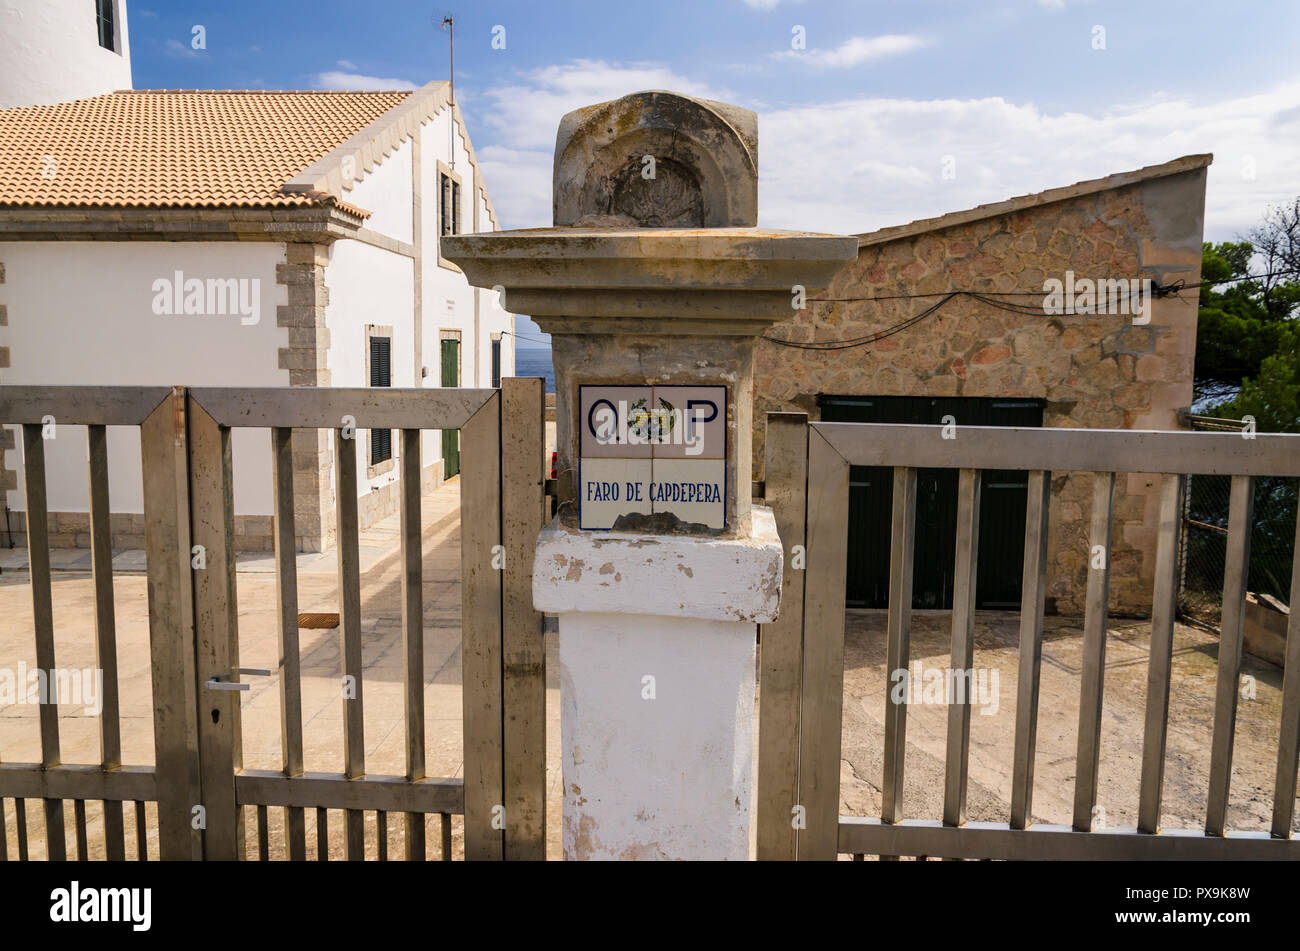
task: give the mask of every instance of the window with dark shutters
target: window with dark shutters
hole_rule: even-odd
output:
[[[391,386],[391,337],[371,336],[369,340],[370,352],[370,386]],[[391,430],[371,430],[371,442],[370,465],[374,466],[392,458],[391,437]]]
[[[444,173],[439,173],[439,192],[440,236],[446,236],[452,233],[450,227],[451,199],[450,195],[451,178]]]
[[[115,14],[114,7],[115,0],[96,0],[96,15],[99,45],[107,50],[115,51],[115,25],[114,18]]]
[[[491,365],[492,379],[491,386],[494,388],[499,388],[501,384],[501,358],[502,354],[501,345],[501,338],[491,340]]]
[[[460,193],[460,183],[446,173],[439,172],[440,196],[440,236],[456,235],[461,233]]]

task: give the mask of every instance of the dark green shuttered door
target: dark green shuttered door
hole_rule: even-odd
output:
[[[460,341],[452,339],[443,339],[441,343],[441,386],[446,387],[459,387],[459,353]],[[449,478],[459,473],[459,434],[457,430],[442,430],[442,448],[444,463],[444,478]]]
[[[371,336],[369,340],[370,348],[370,387],[391,387],[391,337]],[[373,466],[390,459],[392,455],[390,430],[371,430],[371,442],[370,465]]]
[[[980,527],[976,595],[978,608],[1019,608],[1028,474],[1017,471],[984,471],[980,499]],[[888,605],[889,555],[893,473],[888,468],[851,467],[846,604],[852,607],[884,608]],[[994,426],[1041,427],[1043,401],[1026,399],[820,396],[819,401],[823,421],[941,425],[944,415],[954,416],[958,426]],[[923,469],[918,472],[913,607],[951,609],[953,582],[958,471],[951,469]]]

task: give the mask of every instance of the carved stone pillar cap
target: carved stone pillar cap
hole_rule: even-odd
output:
[[[562,118],[557,134],[553,179],[554,224],[620,223],[640,227],[703,227],[754,226],[757,222],[757,117],[752,111],[736,106],[660,90],[639,92],[570,112]]]
[[[735,323],[730,330],[713,326],[711,333],[759,332],[770,323],[791,317],[794,288],[802,286],[807,297],[825,288],[837,270],[858,255],[856,237],[754,228],[689,229],[560,227],[461,235],[441,239],[442,255],[460,265],[472,285],[505,288],[507,310],[542,318],[692,318]]]

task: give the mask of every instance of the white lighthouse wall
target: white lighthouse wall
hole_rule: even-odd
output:
[[[90,0],[0,0],[0,108],[50,104],[90,97],[132,87],[126,0],[114,0],[115,12],[116,52],[99,46],[95,3]]]

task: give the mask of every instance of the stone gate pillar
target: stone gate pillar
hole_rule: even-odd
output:
[[[757,135],[755,114],[737,107],[663,92],[642,92],[568,113],[560,124],[554,163],[554,227],[442,238],[442,254],[460,265],[473,285],[503,289],[509,310],[531,315],[552,338],[557,390],[558,515],[539,537],[534,562],[534,606],[559,618],[565,858],[745,859],[748,855],[757,625],[775,619],[779,603],[783,552],[770,511],[750,504],[754,339],[857,255],[857,238],[757,229]]]

